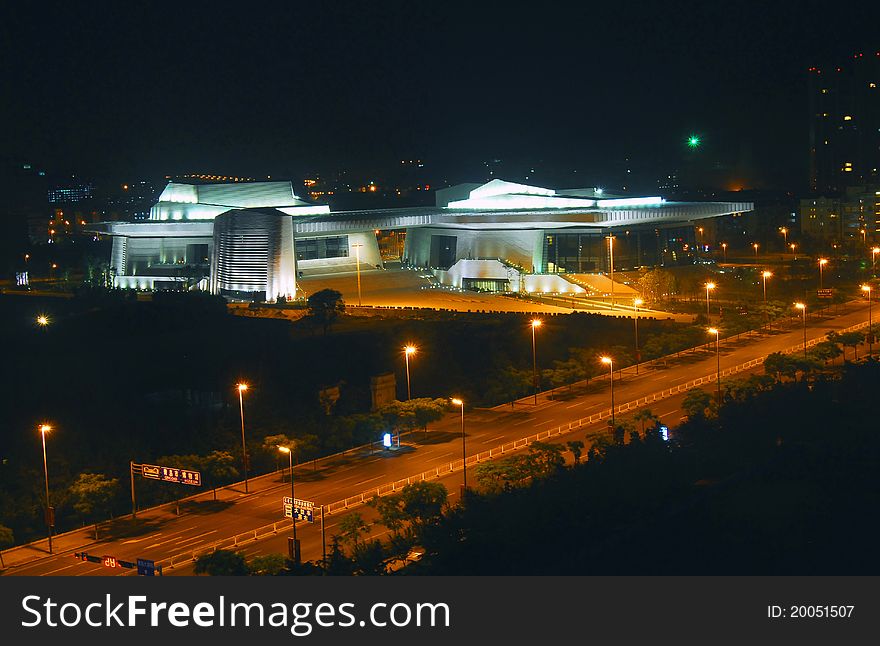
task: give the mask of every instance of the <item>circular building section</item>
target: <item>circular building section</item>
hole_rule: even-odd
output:
[[[214,221],[214,253],[211,270],[211,291],[229,298],[250,301],[271,301],[293,299],[296,289],[294,246],[292,217],[276,209],[235,209],[218,215]]]

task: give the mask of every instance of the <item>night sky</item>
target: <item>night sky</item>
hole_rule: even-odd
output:
[[[5,156],[30,160],[50,169],[99,177],[127,178],[162,173],[205,172],[281,176],[333,168],[369,169],[414,156],[453,179],[484,159],[500,158],[579,169],[601,182],[604,170],[621,166],[627,156],[638,177],[653,178],[678,163],[690,132],[703,137],[705,158],[725,164],[734,178],[749,186],[799,188],[804,179],[806,160],[806,67],[880,49],[877,10],[864,3],[699,3],[532,3],[528,5],[415,2],[395,3],[137,3],[6,6],[1,10],[3,99],[0,110]]]

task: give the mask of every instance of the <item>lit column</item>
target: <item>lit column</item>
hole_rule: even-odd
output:
[[[611,302],[610,304],[610,308],[613,312],[614,308],[614,274],[613,251],[613,246],[614,236],[610,234],[607,238],[609,242],[610,277],[611,283],[610,298]]]
[[[53,511],[50,505],[46,445],[46,434],[52,430],[51,426],[47,424],[41,424],[38,428],[41,434],[42,442],[43,457],[45,484],[46,514],[45,517],[48,535],[48,547],[50,555],[53,552],[52,541],[53,528],[54,524]]]
[[[803,346],[804,356],[806,359],[807,353],[806,316],[806,304],[798,302],[794,304],[795,308],[801,311],[803,319]]]
[[[610,374],[610,381],[611,417],[612,430],[613,430],[615,423],[614,389],[613,376],[613,362],[612,357],[604,356],[600,358],[602,363],[609,366]]]
[[[291,508],[291,513],[293,538],[295,546],[294,549],[294,553],[298,558],[299,552],[296,531],[295,498],[293,461],[292,460],[293,451],[289,447],[283,446],[277,446],[280,452],[288,454],[289,458],[289,462],[290,482],[291,486],[290,491],[290,495],[292,503]]]
[[[249,493],[248,476],[248,462],[245,435],[245,427],[243,407],[243,392],[248,390],[248,385],[244,383],[239,383],[237,386],[240,402],[241,431],[242,447],[243,472],[245,487],[245,492]]]
[[[634,298],[634,322],[635,344],[636,372],[637,376],[639,373],[640,353],[638,333],[638,307],[645,302],[640,298]]]
[[[860,288],[867,293],[868,303],[869,324],[867,338],[869,346],[869,355],[872,355],[873,334],[872,325],[872,301],[871,297],[872,287],[869,285],[864,285]]]
[[[355,249],[356,259],[357,288],[358,292],[358,304],[359,308],[362,304],[361,293],[360,264],[360,260],[359,253],[360,248],[364,246],[362,243],[355,243],[350,246]]]
[[[716,286],[714,282],[709,282],[705,284],[706,290],[707,314],[707,323],[711,323],[710,306],[710,291],[715,289]]]
[[[533,366],[533,378],[534,400],[534,404],[537,405],[538,381],[536,357],[536,329],[542,325],[542,321],[538,319],[531,320],[532,342]]]
[[[824,282],[823,281],[823,275],[824,267],[828,262],[828,260],[824,258],[820,258],[818,261],[820,279],[819,284],[819,289],[823,289]]]
[[[709,328],[708,332],[715,336],[716,364],[716,377],[717,399],[717,403],[720,409],[722,400],[721,399],[720,362],[719,341],[720,331],[716,328]]]
[[[452,398],[451,403],[461,408],[461,427],[462,449],[463,469],[463,473],[462,496],[467,489],[466,466],[466,460],[465,429],[464,406],[463,400],[459,398]]]
[[[408,345],[404,347],[404,352],[406,368],[407,388],[407,400],[411,400],[411,388],[410,375],[409,360],[410,356],[416,354],[416,347],[412,345]]]

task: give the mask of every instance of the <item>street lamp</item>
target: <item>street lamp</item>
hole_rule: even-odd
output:
[[[795,262],[797,260],[796,253],[796,243],[791,243],[789,246],[792,251],[794,258]]]
[[[820,277],[820,283],[819,288],[822,289],[823,287],[823,273],[824,267],[828,262],[828,260],[824,258],[819,258],[818,262]]]
[[[37,316],[36,321],[37,324],[45,329],[49,324],[49,318],[45,314],[41,314]]]
[[[248,484],[248,462],[246,448],[244,415],[243,408],[243,392],[248,391],[248,385],[242,382],[237,384],[237,388],[239,396],[240,402],[241,428],[242,449],[243,469],[245,488],[245,492],[249,493]]]
[[[350,246],[355,249],[356,259],[357,286],[358,292],[358,304],[359,308],[362,305],[361,296],[360,262],[359,249],[364,246],[362,243],[355,243]]]
[[[296,533],[296,517],[295,510],[296,508],[295,499],[293,460],[292,461],[293,452],[290,447],[282,446],[277,446],[280,452],[288,454],[289,460],[290,482],[291,486],[290,490],[291,504],[291,513],[295,561],[299,563],[299,554],[298,543]]]
[[[787,248],[788,244],[787,241],[787,237],[788,229],[785,227],[781,227],[779,230],[782,234],[784,237],[784,244]]]
[[[703,234],[704,230],[703,227],[698,227],[697,230],[700,235],[700,251],[702,251],[703,247]]]
[[[46,447],[46,434],[52,430],[51,426],[47,424],[41,424],[38,428],[42,438],[43,461],[44,467],[46,507],[46,514],[45,518],[48,532],[48,546],[50,555],[53,551],[52,544],[52,536],[54,523],[53,512],[54,511],[50,505]]]
[[[610,370],[610,382],[611,386],[610,390],[611,406],[611,419],[612,431],[615,423],[614,396],[613,369],[613,361],[611,357],[603,356],[600,359],[601,363],[608,365]]]
[[[715,289],[716,286],[714,282],[707,282],[705,286],[706,288],[707,313],[707,323],[711,323],[710,308],[710,291]]]
[[[806,359],[807,353],[806,323],[806,304],[799,302],[794,304],[795,309],[801,310],[803,320],[803,344],[804,356]]]
[[[403,348],[405,359],[406,368],[407,388],[407,400],[409,401],[411,398],[411,388],[410,375],[409,360],[410,356],[415,354],[417,350],[415,346],[411,345],[407,345]]]
[[[765,313],[768,319],[768,329],[772,329],[772,321],[770,318],[769,312],[767,310],[767,278],[772,277],[772,272],[766,270],[762,272],[763,286],[763,302]]]
[[[536,329],[542,325],[542,321],[539,319],[534,319],[530,322],[532,334],[533,374],[534,404],[537,405],[538,381],[536,358]]]
[[[874,274],[876,263],[876,256],[880,251],[880,247],[874,247],[871,249],[872,257],[872,275]]]
[[[466,467],[466,458],[465,431],[464,404],[463,400],[459,398],[452,398],[451,400],[452,404],[461,407],[461,429],[462,447],[463,469],[463,478],[462,493],[464,494],[467,488]]]
[[[727,263],[727,257],[726,255],[728,244],[725,242],[721,244],[721,245],[723,252],[723,262]]]
[[[757,243],[753,243],[752,245],[755,251],[755,255],[757,259],[759,244]]]
[[[638,334],[638,308],[645,302],[640,298],[634,298],[634,320],[635,342],[636,371],[637,376],[639,372],[640,354]]]
[[[720,364],[719,341],[720,331],[716,328],[709,328],[708,330],[709,334],[713,334],[715,337],[716,363],[716,373],[717,395],[717,402],[720,409],[721,404],[721,383],[720,379],[721,375],[720,370]]]
[[[869,308],[868,307],[869,320],[869,324],[868,328],[867,339],[869,346],[869,355],[872,355],[873,334],[872,325],[872,303],[871,299],[872,287],[869,285],[862,285],[861,289],[867,293]]]

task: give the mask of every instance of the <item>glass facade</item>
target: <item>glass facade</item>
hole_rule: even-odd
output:
[[[349,254],[349,245],[348,236],[336,236],[334,237],[306,238],[297,238],[295,241],[296,256],[298,261],[332,258],[347,257]]]
[[[617,230],[613,232],[614,240],[613,247],[614,269],[621,271],[646,266],[667,266],[689,264],[693,263],[695,249],[694,230],[691,225],[682,227]],[[609,241],[610,230],[545,231],[543,239],[543,262],[540,273],[577,273],[608,272],[610,268]]]

